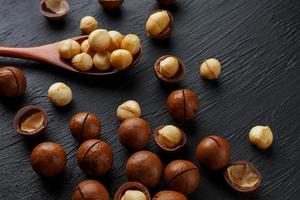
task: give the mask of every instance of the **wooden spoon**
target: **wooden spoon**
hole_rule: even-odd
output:
[[[0,47],[0,56],[12,57],[19,58],[41,61],[70,71],[82,74],[89,75],[98,76],[102,76],[114,74],[127,70],[131,68],[138,62],[140,58],[142,53],[142,49],[135,55],[132,64],[126,68],[121,70],[116,69],[112,68],[108,71],[100,71],[93,68],[92,70],[85,72],[75,69],[72,65],[71,61],[61,58],[58,51],[58,46],[59,42],[53,43],[41,46],[24,48],[6,47]],[[89,37],[86,35],[82,36],[71,38],[81,44],[85,40]]]

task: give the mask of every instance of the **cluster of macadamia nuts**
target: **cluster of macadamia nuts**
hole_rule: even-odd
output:
[[[138,36],[134,34],[123,35],[116,31],[108,31],[105,29],[98,29],[98,23],[96,19],[90,16],[86,16],[81,20],[80,27],[83,32],[87,34],[90,34],[89,37],[80,44],[76,41],[71,39],[65,40],[59,43],[58,48],[59,53],[62,58],[66,59],[70,59],[75,69],[85,72],[91,70],[94,66],[94,69],[102,71],[107,71],[113,68],[117,70],[122,70],[132,65],[135,59],[141,52],[141,44],[140,40]]]

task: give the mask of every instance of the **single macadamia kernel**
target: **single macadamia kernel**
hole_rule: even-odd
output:
[[[77,70],[82,71],[86,71],[90,70],[93,66],[93,61],[92,57],[88,54],[84,52],[82,53],[77,55],[72,58],[72,64]]]
[[[138,36],[133,34],[129,34],[127,35],[126,35],[122,41],[121,46],[122,49],[125,49],[131,52],[131,54],[135,55],[136,54],[140,51],[141,45],[140,40]]]
[[[177,146],[181,140],[182,136],[182,134],[180,130],[175,126],[171,125],[167,125],[158,131],[158,140],[163,144],[169,148],[171,148]]]
[[[111,39],[109,33],[108,35],[108,31],[104,29],[98,29],[91,32],[91,33],[88,40],[90,45],[92,49],[99,52],[99,51],[103,51],[107,50],[110,46]]]
[[[109,34],[111,38],[111,41],[110,45],[109,50],[112,51],[119,49],[121,46],[122,41],[124,37],[122,34],[117,31],[109,31],[108,34]]]
[[[217,79],[221,71],[221,66],[220,62],[217,59],[211,58],[206,60],[201,64],[200,69],[200,74],[203,78],[211,80]]]
[[[147,200],[146,196],[143,192],[136,190],[127,190],[123,196],[121,200]]]
[[[81,43],[81,51],[86,53],[90,55],[91,57],[95,57],[94,56],[96,52],[92,49],[91,48],[89,44],[88,40],[89,39],[85,40]]]
[[[70,59],[76,55],[80,53],[81,49],[81,48],[80,44],[76,41],[71,39],[66,39],[68,40],[61,41],[58,46],[58,50],[61,57],[66,59]]]
[[[94,64],[97,69],[102,70],[107,70],[111,67],[110,60],[110,52],[100,52],[96,54],[95,55],[93,59]]]
[[[72,92],[72,91],[66,84],[59,82],[50,86],[49,90],[48,91],[48,97],[51,103],[52,103],[57,106],[65,106],[70,103],[73,97]]]
[[[127,68],[132,62],[133,61],[133,57],[131,53],[127,50],[121,49],[119,49],[112,52],[110,58],[110,62],[112,66],[120,70]]]
[[[63,0],[45,0],[45,4],[48,9],[57,14],[61,14],[65,12],[63,5]]]
[[[135,118],[139,118],[141,115],[141,110],[140,106],[137,101],[132,100],[128,100],[119,106],[117,110],[117,117],[122,121],[126,119]]]
[[[96,19],[94,17],[90,16],[86,16],[82,18],[80,24],[80,28],[84,33],[88,34],[97,29],[98,25],[98,23]]]
[[[177,73],[179,68],[179,64],[178,60],[174,57],[168,57],[166,58],[160,62],[160,66],[159,70],[162,75],[170,78],[171,77],[172,77]]]
[[[251,143],[255,145],[259,148],[261,149],[265,149],[272,145],[273,139],[273,134],[269,126],[256,126],[252,128],[249,133],[249,139]]]
[[[147,21],[146,24],[146,32],[151,35],[156,36],[163,32],[168,26],[170,23],[170,18],[167,12],[168,11],[163,10],[162,11],[156,12],[151,15],[150,16]]]

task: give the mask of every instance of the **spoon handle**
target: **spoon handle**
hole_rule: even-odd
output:
[[[32,60],[45,61],[45,59],[42,53],[43,53],[43,48],[39,47],[20,48],[12,47],[1,47],[0,45],[0,56],[10,57],[21,58],[30,59]]]

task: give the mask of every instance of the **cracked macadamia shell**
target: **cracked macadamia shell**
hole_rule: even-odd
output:
[[[167,102],[167,104],[168,110],[170,114],[175,120],[186,121],[194,119],[197,115],[200,109],[199,105],[199,101],[198,97],[195,93],[190,90],[186,89],[181,89],[173,91],[168,97]]]
[[[213,171],[218,170],[219,170],[225,167],[229,164],[231,157],[231,147],[227,140],[221,137],[216,135],[211,135],[213,136],[208,136],[201,140],[198,145],[196,151],[196,156],[200,164],[204,166],[206,168]]]
[[[15,128],[17,132],[25,136],[35,136],[39,135],[44,132],[44,131],[47,126],[48,118],[46,113],[42,108],[38,106],[30,105],[31,106],[26,106],[19,110],[16,114],[13,121],[14,128]]]
[[[91,139],[98,139],[100,135],[101,131],[101,125],[100,121],[96,115],[92,113],[88,112],[79,112],[72,117],[70,121],[70,131],[74,138],[80,141],[85,141]]]
[[[82,181],[76,186],[74,191],[73,193],[72,200],[86,200],[88,199],[92,200],[96,199],[103,200],[110,200],[108,192],[104,185],[103,185],[99,182],[95,180],[93,180],[89,179],[91,180],[86,180]]]
[[[26,78],[21,70],[15,67],[9,66],[5,67],[1,67],[0,70],[0,95],[6,97],[14,97],[21,96],[25,92],[27,85],[27,83]]]
[[[100,140],[94,139],[90,139],[81,144],[77,152],[77,158],[78,164],[81,170],[85,173],[89,175],[97,176],[101,176],[105,174],[112,168],[113,158],[113,153],[111,147],[106,143]]]
[[[228,166],[225,171],[224,173],[224,177],[227,183],[234,189],[240,192],[249,193],[247,192],[252,192],[258,189],[261,183],[261,176],[260,172],[256,169],[254,165],[247,161],[236,161]]]

